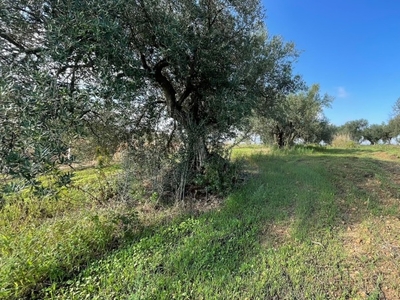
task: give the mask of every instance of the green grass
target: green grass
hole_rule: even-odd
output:
[[[74,180],[73,188],[61,191],[57,199],[46,197],[40,200],[26,191],[18,195],[7,196],[5,204],[0,211],[0,299],[15,299],[25,296],[34,297],[37,292],[50,286],[55,282],[61,282],[76,274],[92,260],[97,259],[114,247],[121,232],[121,221],[133,213],[117,203],[111,203],[102,197],[101,192],[110,185],[110,178],[118,172],[118,167],[113,166],[101,170],[95,169],[78,171]]]
[[[392,254],[400,248],[398,234],[400,230],[398,181],[400,177],[399,148],[392,146],[359,147],[355,149],[340,149],[316,147],[300,147],[283,151],[264,148],[242,146],[235,149],[232,158],[246,158],[250,178],[245,184],[227,197],[221,206],[202,214],[191,214],[185,211],[177,212],[170,208],[142,207],[136,219],[127,207],[110,203],[104,204],[77,193],[42,206],[54,207],[50,217],[20,212],[26,219],[16,218],[17,213],[6,213],[18,208],[17,201],[1,211],[0,220],[12,214],[12,227],[6,222],[1,223],[0,299],[16,299],[25,295],[32,298],[59,299],[380,299],[400,299],[400,288],[398,284],[398,262]],[[75,179],[95,193],[98,177],[92,175],[93,170],[85,170]],[[124,226],[134,226],[129,235],[124,234]]]

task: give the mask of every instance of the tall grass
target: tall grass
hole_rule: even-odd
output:
[[[110,178],[115,175],[118,169],[113,166],[102,170],[94,169],[79,171],[74,180],[73,188],[61,191],[58,198],[37,198],[28,191],[6,197],[5,202],[0,211],[0,299],[19,299],[23,297],[34,298],[38,292],[52,287],[55,283],[64,281],[77,273],[91,261],[100,257],[117,246],[125,232],[124,221],[131,220],[134,224],[135,214],[133,210],[120,203],[115,203],[104,197],[105,187],[109,187],[111,183]]]
[[[333,138],[331,145],[336,148],[356,148],[358,145],[359,144],[352,140],[349,134],[345,134],[341,133],[340,134],[336,134]]]
[[[338,210],[334,198],[335,190],[323,168],[317,163],[298,163],[289,157],[302,157],[283,154],[268,156],[259,153],[251,158],[249,162],[258,166],[258,174],[243,187],[228,197],[223,207],[198,217],[188,216],[158,229],[151,234],[99,261],[94,262],[66,285],[47,293],[47,297],[61,299],[105,298],[132,299],[219,299],[272,298],[278,295],[292,299],[322,298],[327,293],[333,294],[339,289],[343,295],[350,294],[348,290],[329,285],[328,280],[316,281],[317,278],[327,278],[341,275],[340,267],[329,269],[321,269],[317,267],[335,263],[330,260],[340,261],[342,254],[336,243],[337,239],[331,230],[326,229],[334,226]]]
[[[162,206],[130,208],[112,201],[94,202],[92,197],[86,198],[75,191],[70,197],[42,204],[51,215],[32,215],[16,202],[9,202],[7,210],[2,210],[0,217],[8,217],[14,223],[1,222],[0,298],[7,299],[31,298],[50,299],[384,299],[400,299],[400,289],[395,277],[384,273],[385,268],[390,269],[398,263],[396,258],[378,256],[383,247],[396,247],[396,239],[379,231],[399,223],[386,217],[399,215],[400,209],[393,199],[398,196],[398,186],[394,183],[398,162],[376,161],[375,154],[382,155],[382,148],[366,147],[359,150],[306,147],[282,150],[243,146],[234,150],[233,157],[245,157],[250,176],[244,185],[229,195],[220,206],[201,214],[183,211],[160,222],[149,222],[154,216],[168,215],[169,211]],[[97,174],[91,170],[87,170],[75,181],[96,191]],[[395,148],[390,148],[389,159],[395,159]],[[375,245],[372,237],[379,237],[373,250],[368,250]],[[207,205],[208,200],[197,205]]]

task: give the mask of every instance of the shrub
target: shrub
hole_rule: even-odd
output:
[[[235,162],[231,162],[227,157],[227,155],[220,156],[219,154],[214,154],[209,160],[205,166],[202,173],[198,173],[194,181],[194,185],[199,185],[205,188],[209,192],[220,195],[225,195],[229,193],[233,188],[237,182],[239,173],[240,173],[242,161],[237,159]]]
[[[354,148],[358,147],[358,144],[354,141],[351,139],[349,134],[336,134],[333,139],[331,145],[336,148]]]

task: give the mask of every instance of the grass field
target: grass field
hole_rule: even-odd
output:
[[[291,150],[279,151],[257,146],[235,148],[232,159],[245,158],[248,176],[244,184],[224,199],[211,198],[183,207],[176,206],[164,207],[150,198],[138,200],[134,203],[111,200],[116,190],[113,180],[120,170],[115,165],[104,170],[88,169],[77,172],[74,189],[63,192],[58,199],[45,199],[40,201],[28,195],[7,198],[0,211],[0,299],[275,299],[400,299],[400,148],[396,146],[362,146],[350,149],[299,147]]]

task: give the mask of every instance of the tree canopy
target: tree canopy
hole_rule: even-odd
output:
[[[280,147],[292,145],[296,139],[301,139],[305,142],[318,143],[322,141],[329,142],[333,133],[327,120],[323,113],[323,109],[330,106],[333,99],[327,95],[321,96],[319,93],[319,84],[314,84],[308,90],[290,94],[282,97],[275,105],[260,112],[255,122],[256,131],[261,137],[264,142],[271,141]]]
[[[381,140],[385,138],[385,134],[387,125],[385,124],[371,124],[363,130],[362,134],[363,136],[363,140],[365,140],[369,141],[372,145],[376,144]]]
[[[391,117],[388,123],[388,127],[391,133],[391,136],[394,137],[398,137],[400,134],[400,97],[395,103],[392,108],[393,109],[391,115]]]
[[[364,130],[368,127],[368,121],[365,119],[358,119],[360,120],[355,120],[346,122],[346,123],[338,128],[339,133],[348,134],[353,141],[358,143],[362,140]]]
[[[270,37],[264,23],[262,8],[258,0],[233,1],[219,0],[189,1],[155,0],[85,1],[3,0],[0,5],[0,52],[2,114],[1,161],[4,170],[10,170],[29,179],[34,168],[40,173],[50,166],[63,161],[68,139],[76,133],[91,132],[95,134],[98,128],[115,128],[111,132],[132,143],[146,136],[170,136],[164,141],[166,150],[174,137],[182,144],[182,161],[186,161],[189,169],[199,173],[212,152],[220,148],[221,141],[234,135],[245,123],[254,110],[263,109],[283,95],[293,92],[301,85],[301,77],[292,75],[292,65],[298,55],[292,43],[286,43],[279,37]]]

